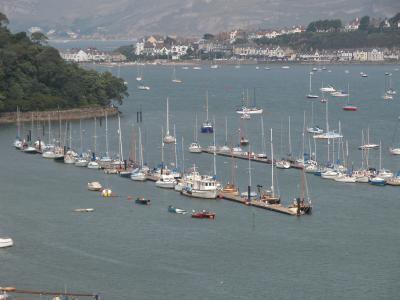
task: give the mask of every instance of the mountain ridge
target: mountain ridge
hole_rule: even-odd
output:
[[[354,0],[349,3],[345,0],[330,1],[324,0],[249,0],[245,1],[237,0],[166,0],[161,2],[152,0],[88,0],[84,1],[72,0],[67,2],[60,0],[1,0],[0,5],[0,10],[12,20],[10,27],[16,30],[25,30],[32,26],[38,26],[46,30],[53,29],[79,31],[84,35],[90,35],[99,32],[104,35],[137,37],[151,33],[186,35],[201,35],[206,32],[214,33],[239,28],[271,28],[301,24],[306,25],[311,21],[318,19],[340,18],[344,21],[348,21],[358,16],[369,15],[373,17],[390,17],[396,12],[400,11],[400,0]]]

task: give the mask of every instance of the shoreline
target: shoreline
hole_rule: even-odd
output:
[[[140,65],[157,66],[199,66],[222,65],[321,65],[319,66],[328,65],[396,65],[400,66],[400,61],[367,61],[363,62],[359,61],[278,61],[256,60],[217,60],[215,61],[211,60],[197,61],[199,60],[176,61],[157,60],[150,62],[123,62],[119,63],[101,62],[94,63],[88,62],[83,62],[78,64],[85,65],[96,65],[109,67],[126,66],[136,66]]]
[[[34,111],[20,112],[19,115],[20,122],[31,122],[32,120],[37,121],[49,121],[47,120],[55,121],[60,119],[63,120],[73,120],[88,119],[96,117],[104,117],[107,110],[107,116],[116,116],[119,112],[118,107],[92,107],[90,108],[80,108],[63,110],[41,111]],[[17,122],[17,112],[9,112],[5,113],[0,113],[0,124],[9,124]]]

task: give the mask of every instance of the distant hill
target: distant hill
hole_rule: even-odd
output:
[[[0,0],[0,10],[6,13],[12,21],[11,28],[15,29],[24,30],[32,26],[40,26],[46,30],[50,29],[79,30],[83,34],[92,34],[99,32],[110,35],[138,37],[145,34],[158,33],[163,34],[200,35],[206,32],[218,32],[235,28],[269,28],[277,26],[287,26],[299,24],[307,24],[314,19],[337,18],[347,21],[357,16],[369,15],[373,17],[389,17],[396,11],[400,11],[400,0],[381,0],[377,1],[365,0],[328,0],[245,0],[138,0],[68,0]]]

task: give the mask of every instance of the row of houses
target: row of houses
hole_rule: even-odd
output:
[[[122,54],[114,52],[108,52],[99,50],[95,48],[90,48],[86,49],[72,49],[64,50],[60,51],[60,55],[64,60],[74,62],[79,62],[77,63],[84,62],[123,62],[127,60],[125,56]]]

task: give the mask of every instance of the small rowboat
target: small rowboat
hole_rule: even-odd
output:
[[[358,110],[357,106],[349,104],[346,105],[341,108],[345,111],[356,111]]]
[[[193,212],[191,215],[192,218],[205,219],[215,219],[216,215],[215,213],[204,210],[200,212]]]
[[[168,211],[172,213],[181,214],[186,214],[187,212],[186,210],[174,207],[175,206],[170,205],[169,207],[168,205]]]
[[[94,210],[94,208],[78,208],[73,210],[75,211],[73,212],[93,212]]]
[[[143,197],[138,197],[135,201],[135,203],[143,205],[149,205],[151,204],[151,200],[149,199],[147,199]]]

